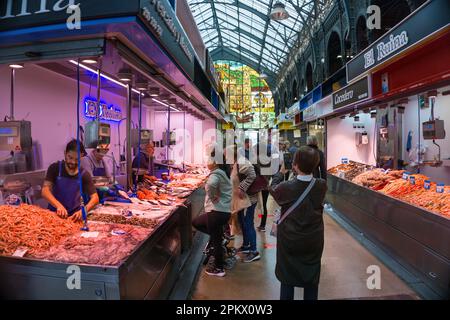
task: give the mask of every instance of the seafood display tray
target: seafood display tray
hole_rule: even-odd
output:
[[[443,298],[449,298],[450,292],[449,286],[450,280],[450,219],[388,196],[379,192],[358,185],[333,175],[328,175],[328,188],[327,201],[366,237],[378,245],[405,267],[415,274],[439,296]]]

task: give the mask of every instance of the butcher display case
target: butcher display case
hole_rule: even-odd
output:
[[[336,175],[328,174],[328,190],[327,199],[331,205],[339,214],[343,216],[369,239],[381,247],[404,266],[415,274],[439,296],[445,299],[450,298],[450,221],[449,217],[435,213],[363,186],[354,183]]]

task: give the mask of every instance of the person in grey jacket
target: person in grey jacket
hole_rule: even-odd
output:
[[[208,162],[208,167],[210,174],[206,183],[205,188],[206,193],[205,200],[205,214],[201,215],[194,219],[193,226],[200,231],[210,235],[210,244],[213,249],[214,265],[207,268],[205,271],[208,275],[225,277],[224,264],[224,253],[222,247],[222,238],[225,226],[229,221],[231,214],[232,188],[230,178],[229,169],[223,160],[221,165],[214,160],[215,152],[213,151]]]

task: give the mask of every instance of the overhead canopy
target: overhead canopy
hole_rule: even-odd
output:
[[[209,50],[213,59],[228,59],[245,63],[257,71],[266,73],[269,77],[268,82],[272,82],[280,69],[284,64],[288,54],[297,41],[300,30],[306,25],[311,25],[322,13],[328,1],[293,0],[283,1],[290,16],[288,20],[278,21],[270,20],[269,15],[273,6],[278,1],[270,0],[221,0],[217,1],[205,0],[188,0],[191,9],[206,46]]]

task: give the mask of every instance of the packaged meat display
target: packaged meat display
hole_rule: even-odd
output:
[[[48,250],[42,250],[34,252],[30,255],[34,258],[50,261],[62,262],[66,263],[89,264],[111,266],[118,265],[131,254],[136,247],[149,236],[151,229],[121,224],[113,224],[97,222],[91,222],[89,225],[89,233],[80,231],[63,239],[58,245],[52,247]]]
[[[57,216],[54,212],[34,206],[23,204],[17,207],[15,206],[0,206],[0,254],[7,255],[12,255],[19,248],[26,249],[28,253],[45,250],[58,243],[66,236],[71,235],[80,230],[81,225],[75,223],[68,219],[63,219]]]

